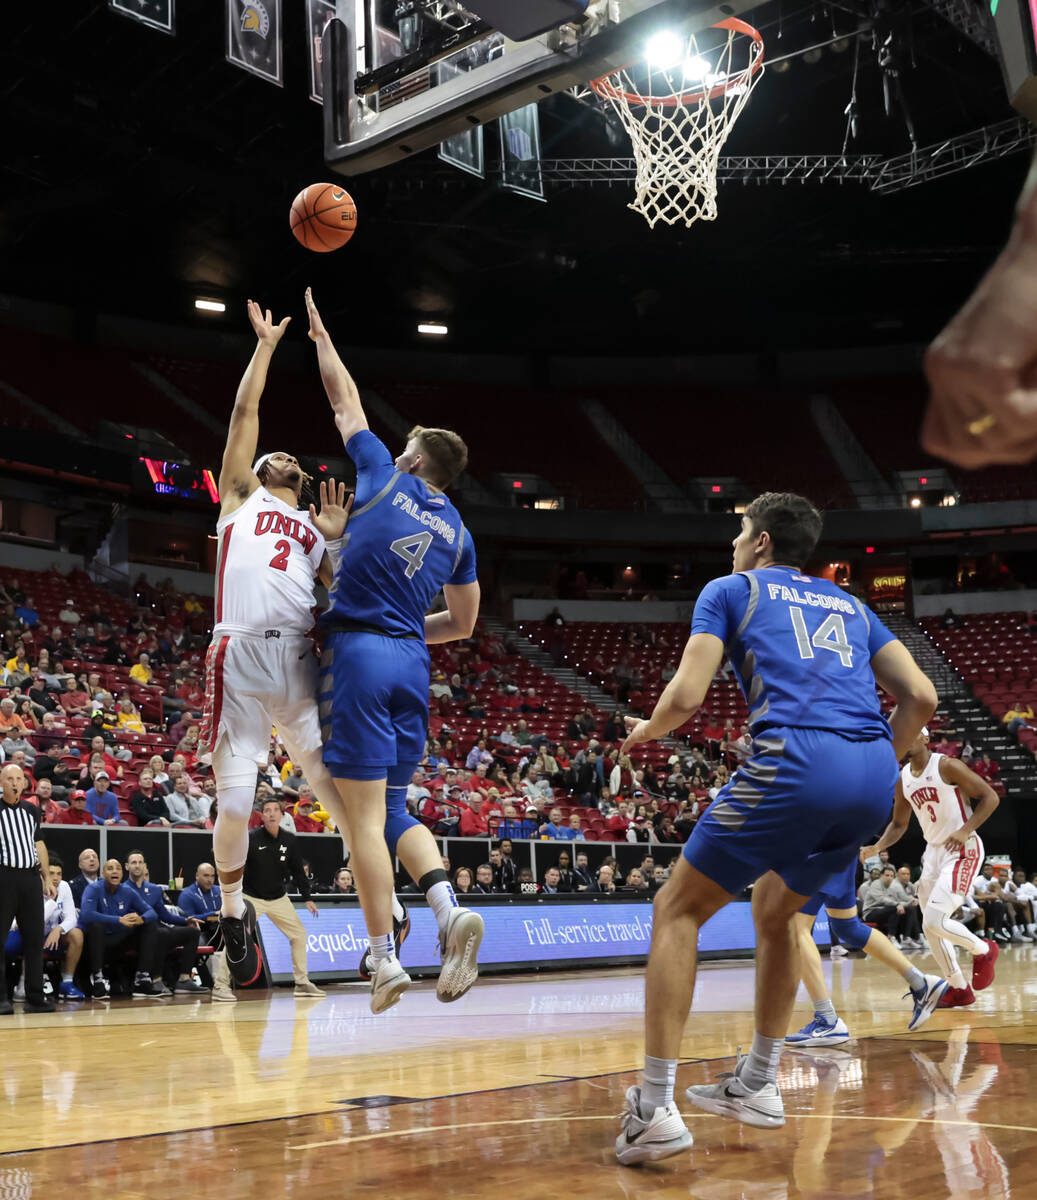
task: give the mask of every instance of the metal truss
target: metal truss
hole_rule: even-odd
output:
[[[997,48],[995,36],[992,26],[981,0],[923,0],[924,4],[936,12],[963,34],[993,57],[997,57]]]
[[[1021,151],[1037,144],[1037,130],[1022,118],[1013,118],[999,124],[982,128],[890,159],[875,155],[756,155],[724,156],[719,160],[718,179],[722,183],[766,184],[849,183],[863,185],[878,193],[888,194],[914,187]],[[545,184],[577,186],[608,186],[631,183],[636,175],[634,158],[591,158],[543,159],[540,166]]]

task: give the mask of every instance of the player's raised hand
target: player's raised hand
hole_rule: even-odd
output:
[[[627,716],[624,720],[628,735],[620,749],[620,754],[629,754],[631,748],[638,744],[654,740],[653,736],[648,731],[650,721]]]
[[[247,302],[247,309],[249,318],[258,340],[272,348],[276,347],[292,318],[288,316],[275,325],[270,309],[264,310],[250,298]]]
[[[312,296],[312,289],[307,287],[305,293],[305,300],[309,322],[309,337],[315,341],[326,334],[323,323]]]
[[[347,497],[345,484],[338,483],[333,479],[321,481],[319,490],[320,508],[319,514],[312,503],[309,508],[310,521],[329,542],[341,538],[345,530],[353,503],[353,495]]]

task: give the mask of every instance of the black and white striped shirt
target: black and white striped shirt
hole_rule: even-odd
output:
[[[0,866],[27,869],[37,868],[40,864],[35,844],[40,838],[40,811],[36,806],[21,800],[14,806],[0,799]]]

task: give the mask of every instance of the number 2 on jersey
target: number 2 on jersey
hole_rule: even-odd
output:
[[[285,539],[281,539],[275,543],[275,549],[277,552],[268,565],[275,569],[286,571],[291,551],[291,543]]]
[[[853,668],[853,649],[847,639],[844,621],[841,615],[833,613],[828,616],[811,637],[808,633],[803,610],[799,607],[791,606],[789,611],[801,659],[814,659],[814,648],[825,650],[838,654],[844,667]]]
[[[397,539],[391,543],[389,549],[404,560],[408,564],[405,574],[408,579],[412,579],[417,572],[422,566],[424,558],[433,541],[433,535],[429,530]]]

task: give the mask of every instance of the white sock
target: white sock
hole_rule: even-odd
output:
[[[375,964],[387,959],[395,957],[393,938],[391,934],[370,936],[369,941],[371,956]]]
[[[69,983],[73,982],[73,974],[71,973],[62,972],[61,979],[62,983]]]
[[[450,912],[459,905],[452,886],[448,880],[443,880],[432,885],[426,892],[426,897],[435,914],[440,931],[445,929]]]
[[[737,1075],[741,1083],[750,1091],[757,1091],[768,1083],[776,1083],[778,1065],[784,1044],[784,1039],[767,1037],[756,1032],[749,1055],[742,1059]]]
[[[241,919],[245,916],[242,881],[240,879],[232,884],[221,885],[221,915]]]
[[[661,1059],[646,1055],[644,1061],[644,1069],[640,1103],[641,1119],[650,1120],[656,1109],[670,1104],[674,1098],[675,1080],[678,1060]]]
[[[394,921],[399,922],[403,921],[405,914],[403,906],[394,893],[392,897],[392,913]]]

